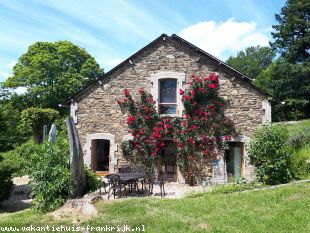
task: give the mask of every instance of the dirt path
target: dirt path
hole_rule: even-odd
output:
[[[13,178],[14,188],[9,199],[4,201],[0,203],[0,213],[9,212],[16,212],[30,207],[31,203],[31,199],[29,198],[30,190],[30,189],[28,185],[29,180],[28,176],[24,176],[22,177],[17,177]]]

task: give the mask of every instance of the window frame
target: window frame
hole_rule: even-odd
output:
[[[161,115],[171,116],[177,115],[178,111],[178,105],[177,100],[178,96],[177,90],[178,84],[178,80],[175,78],[163,78],[158,80],[158,113]],[[169,81],[171,80],[175,81],[175,102],[161,102],[161,83],[165,81]],[[175,113],[167,114],[161,113],[161,106],[166,106],[164,105],[169,106],[175,106]]]
[[[160,72],[153,74],[151,74],[149,79],[152,85],[151,92],[151,93],[156,101],[156,102],[155,106],[160,115],[161,116],[166,117],[164,116],[171,117],[182,117],[183,112],[184,108],[183,104],[181,100],[182,97],[178,93],[180,89],[183,89],[183,85],[185,84],[185,73],[169,71],[160,71]],[[159,84],[162,79],[176,79],[177,81],[176,94],[176,113],[174,114],[160,114],[159,108],[159,104],[158,104],[160,100],[159,97]]]

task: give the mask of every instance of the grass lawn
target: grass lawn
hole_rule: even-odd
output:
[[[296,124],[287,124],[287,125],[290,135],[293,135],[297,133],[302,132],[306,130],[310,130],[310,119],[306,119],[308,120],[297,121],[299,122]]]
[[[310,232],[310,183],[304,183],[302,184],[294,184],[275,189],[226,194],[216,194],[208,193],[192,197],[188,197],[181,199],[137,198],[119,200],[112,202],[100,202],[96,206],[99,211],[99,216],[81,224],[84,226],[122,226],[126,224],[131,227],[141,227],[144,225],[145,232],[178,232],[279,232]],[[73,224],[65,220],[61,222],[56,222],[48,215],[36,213],[31,210],[27,210],[12,214],[0,213],[0,226],[26,226],[32,224],[39,226],[47,224],[64,224],[70,226]]]

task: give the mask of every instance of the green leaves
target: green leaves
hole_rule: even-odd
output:
[[[248,153],[250,159],[250,163],[256,167],[256,172],[258,180],[267,184],[274,184],[285,183],[291,180],[292,176],[290,170],[289,170],[291,159],[293,153],[290,148],[287,144],[288,136],[288,131],[286,126],[278,124],[279,125],[267,125],[261,128],[256,132],[255,137],[250,143]]]
[[[21,121],[24,128],[26,129],[30,127],[34,134],[36,143],[40,143],[43,139],[43,126],[45,125],[49,126],[59,117],[59,113],[57,110],[51,109],[44,109],[31,107],[31,108],[26,109],[21,112]]]
[[[272,26],[275,31],[271,33],[275,41],[270,45],[279,52],[286,58],[288,62],[296,64],[302,62],[309,62],[310,35],[309,25],[310,13],[310,4],[308,0],[287,0],[286,4],[281,10],[280,14],[276,14],[275,17],[279,24]]]
[[[69,154],[69,146],[65,135],[58,135],[55,143],[46,142],[42,144],[33,146],[33,152],[28,165],[28,171],[31,181],[32,194],[34,197],[34,208],[44,211],[51,211],[61,206],[70,195],[72,192],[72,179],[70,171]]]
[[[264,70],[270,65],[272,61],[275,56],[275,51],[268,47],[262,47],[258,46],[254,47],[249,47],[245,49],[245,51],[239,51],[236,57],[231,57],[226,61],[229,65],[238,70],[246,75],[251,78],[255,78]]]
[[[6,80],[3,85],[6,88],[27,87],[28,93],[25,95],[29,95],[33,98],[32,106],[47,107],[51,107],[57,109],[59,103],[64,103],[68,98],[90,82],[103,74],[103,69],[101,69],[93,57],[92,57],[83,49],[75,45],[68,41],[59,41],[54,43],[48,42],[38,42],[30,46],[27,52],[20,57],[17,64],[14,66],[13,75]]]

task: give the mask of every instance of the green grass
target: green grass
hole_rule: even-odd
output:
[[[171,233],[176,232],[257,232],[310,232],[310,183],[304,183],[302,184],[293,184],[275,189],[226,194],[219,194],[207,193],[199,196],[180,199],[140,198],[124,199],[111,202],[100,202],[96,206],[99,211],[99,216],[83,223],[82,226],[122,226],[126,224],[131,227],[141,227],[144,225],[146,232],[167,232]],[[64,224],[71,227],[73,223],[65,219],[61,221],[55,221],[48,215],[41,214],[31,210],[27,210],[16,213],[0,213],[0,226],[27,226],[31,224],[38,226],[46,225],[47,223],[57,225]]]
[[[297,121],[299,122],[295,124],[287,124],[288,129],[291,136],[300,132],[302,132],[308,129],[310,130],[310,119],[306,119],[308,120]]]
[[[190,198],[190,197],[177,200],[161,199],[134,199],[108,204],[98,204],[97,207],[101,213],[99,218],[96,218],[85,224],[101,226],[106,224],[119,225],[127,224],[132,227],[138,227],[144,224],[147,232],[231,232],[310,232],[310,183],[305,184],[293,185],[271,190],[252,191],[244,193],[222,194],[206,194],[200,197]]]

